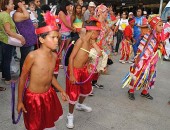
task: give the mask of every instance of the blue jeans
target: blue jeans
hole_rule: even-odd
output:
[[[33,46],[27,47],[21,47],[20,50],[21,55],[20,64],[20,73],[21,75],[23,65],[26,58],[29,53],[30,52],[34,50],[34,44]]]
[[[139,37],[135,37],[136,43],[132,46],[133,48],[134,53],[134,57],[135,57],[138,49],[139,44],[140,44],[141,39],[140,35]]]
[[[7,81],[11,80],[10,67],[12,56],[12,52],[14,47],[10,45],[4,43],[0,41],[1,51],[2,52],[0,52],[2,57],[1,62],[2,76],[3,79],[4,77],[6,81]]]

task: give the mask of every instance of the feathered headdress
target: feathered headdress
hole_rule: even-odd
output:
[[[53,15],[48,11],[47,13],[43,14],[44,20],[46,24],[46,26],[42,27],[36,29],[35,32],[37,35],[48,32],[52,31],[57,30],[59,29],[57,25],[57,21],[59,21],[59,19],[54,15]]]

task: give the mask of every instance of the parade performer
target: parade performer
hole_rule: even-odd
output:
[[[165,37],[166,41],[165,39],[166,44],[165,47],[166,51],[166,55],[165,55],[163,60],[166,61],[170,61],[170,38],[169,40],[170,36],[170,16],[167,17],[167,22],[164,26],[164,31]]]
[[[141,33],[142,29],[143,28],[147,27],[148,22],[146,18],[142,16],[142,9],[139,8],[137,11],[137,17],[135,17],[135,21],[134,32],[134,37],[136,42],[135,43],[133,46],[134,56],[135,56],[138,49],[138,47],[140,43],[140,41],[142,37]]]
[[[98,71],[102,70],[102,72],[106,73],[107,67],[107,63],[105,66],[105,58],[107,62],[109,56],[111,53],[111,42],[110,42],[108,37],[110,37],[110,39],[113,39],[113,33],[111,29],[110,29],[108,25],[105,21],[107,20],[108,12],[108,10],[106,6],[101,4],[102,5],[97,6],[95,10],[95,15],[96,17],[101,23],[102,28],[99,35],[97,39],[97,44],[103,52],[102,52],[104,57],[99,59],[99,64],[98,66],[97,69],[98,67],[101,69]],[[97,88],[102,89],[104,88],[104,86],[97,83],[100,75],[96,70],[96,73],[93,74],[92,79],[92,86]],[[93,66],[94,61],[96,61],[96,57],[94,60],[92,57],[93,62],[91,62],[91,66]],[[102,60],[104,61],[103,64],[100,64],[102,61]],[[90,51],[95,51],[94,49]],[[99,66],[100,65],[102,65],[101,68]],[[104,70],[102,69],[104,66]],[[93,96],[93,92],[92,95],[90,96]]]
[[[47,128],[50,130],[55,128],[55,126],[54,122],[58,120],[63,113],[62,107],[58,98],[54,90],[51,86],[52,83],[61,93],[62,98],[63,100],[67,100],[68,98],[66,94],[57,81],[53,75],[53,73],[57,56],[55,52],[52,51],[55,50],[58,45],[58,38],[59,34],[58,29],[55,22],[55,19],[49,12],[44,15],[44,18],[46,23],[37,29],[36,28],[36,33],[39,37],[39,41],[41,44],[40,48],[34,51],[29,53],[24,63],[22,70],[21,76],[19,81],[18,94],[18,103],[17,107],[18,113],[23,110],[24,114],[24,120],[25,126],[27,130],[43,130]],[[29,83],[28,88],[25,88],[25,93],[23,93],[24,89],[24,85],[28,76],[29,76]]]
[[[77,85],[76,82],[80,82],[85,81],[88,77],[89,76],[88,69],[88,57],[89,53],[87,53],[87,51],[89,52],[90,51],[90,47],[93,46],[97,51],[99,55],[101,52],[100,48],[96,45],[96,40],[98,36],[101,29],[100,23],[95,21],[91,21],[86,27],[87,32],[83,38],[79,38],[75,44],[72,52],[69,59],[69,63],[67,72],[68,76],[67,78],[66,76],[66,91],[69,97],[69,112],[67,116],[67,122],[66,126],[69,128],[73,128],[74,126],[73,122],[74,118],[73,116],[74,106],[75,106],[77,110],[85,111],[87,112],[91,112],[92,110],[92,108],[85,105],[83,103],[85,99],[91,92],[92,91],[91,80],[88,80],[86,83]],[[79,102],[76,104],[76,103],[78,99],[79,97]]]
[[[142,90],[141,96],[151,100],[154,98],[149,94],[148,90],[154,87],[154,85],[156,77],[156,65],[158,61],[158,58],[167,53],[165,53],[164,44],[161,42],[164,41],[164,35],[162,32],[163,28],[163,24],[160,17],[158,16],[150,16],[149,20],[149,24],[152,30],[153,31],[149,34],[144,35],[143,39],[142,39],[138,48],[137,55],[135,56],[134,63],[130,68],[130,72],[125,78],[123,81],[124,82],[123,87],[128,86],[129,86],[130,90],[128,91],[129,97],[129,99],[134,100],[135,100],[134,93],[135,89],[139,90],[140,89],[143,87],[143,92]]]
[[[122,44],[121,51],[121,57],[119,61],[119,62],[124,63],[128,62],[129,63],[133,63],[130,61],[129,60],[131,52],[131,45],[132,45],[134,41],[133,36],[133,27],[135,23],[135,20],[133,18],[129,18],[128,23],[129,21],[129,25],[127,26],[126,27],[124,31],[124,37],[121,43]],[[125,58],[125,62],[124,60]]]

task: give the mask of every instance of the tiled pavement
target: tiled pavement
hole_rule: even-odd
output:
[[[95,97],[87,97],[86,104],[90,105],[93,109],[92,113],[87,113],[75,111],[75,126],[74,130],[170,130],[170,105],[167,104],[168,100],[170,100],[170,63],[166,62],[161,63],[160,61],[158,64],[158,73],[155,88],[150,92],[154,99],[155,100],[148,100],[139,96],[140,92],[139,91],[135,93],[136,100],[132,101],[127,98],[128,97],[127,92],[128,88],[122,89],[121,86],[121,81],[127,72],[130,64],[123,65],[117,62],[118,58],[115,59],[116,62],[109,68],[110,72],[110,75],[105,75],[100,77],[99,83],[101,83],[105,85],[104,89],[102,90],[96,88],[94,89],[95,93]],[[11,96],[11,91],[10,86],[6,86],[0,79],[0,86],[6,87],[8,89],[5,91],[0,93],[0,130],[25,130],[24,125],[22,117],[20,121],[17,125],[12,125],[11,114],[11,108],[10,104]],[[66,121],[66,115],[68,111],[68,107],[67,103],[61,102],[63,107],[64,112],[63,119],[57,122],[56,125],[57,130],[67,130],[66,125],[65,127]],[[65,83],[64,74],[63,70],[61,70],[58,80],[63,87],[65,87]]]

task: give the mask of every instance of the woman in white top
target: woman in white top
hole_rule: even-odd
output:
[[[115,53],[113,54],[117,55],[118,54],[119,46],[120,43],[123,37],[123,32],[126,26],[129,25],[127,17],[127,12],[123,12],[120,19],[117,21],[116,26],[114,30],[114,36],[117,31],[117,41],[115,49]]]

